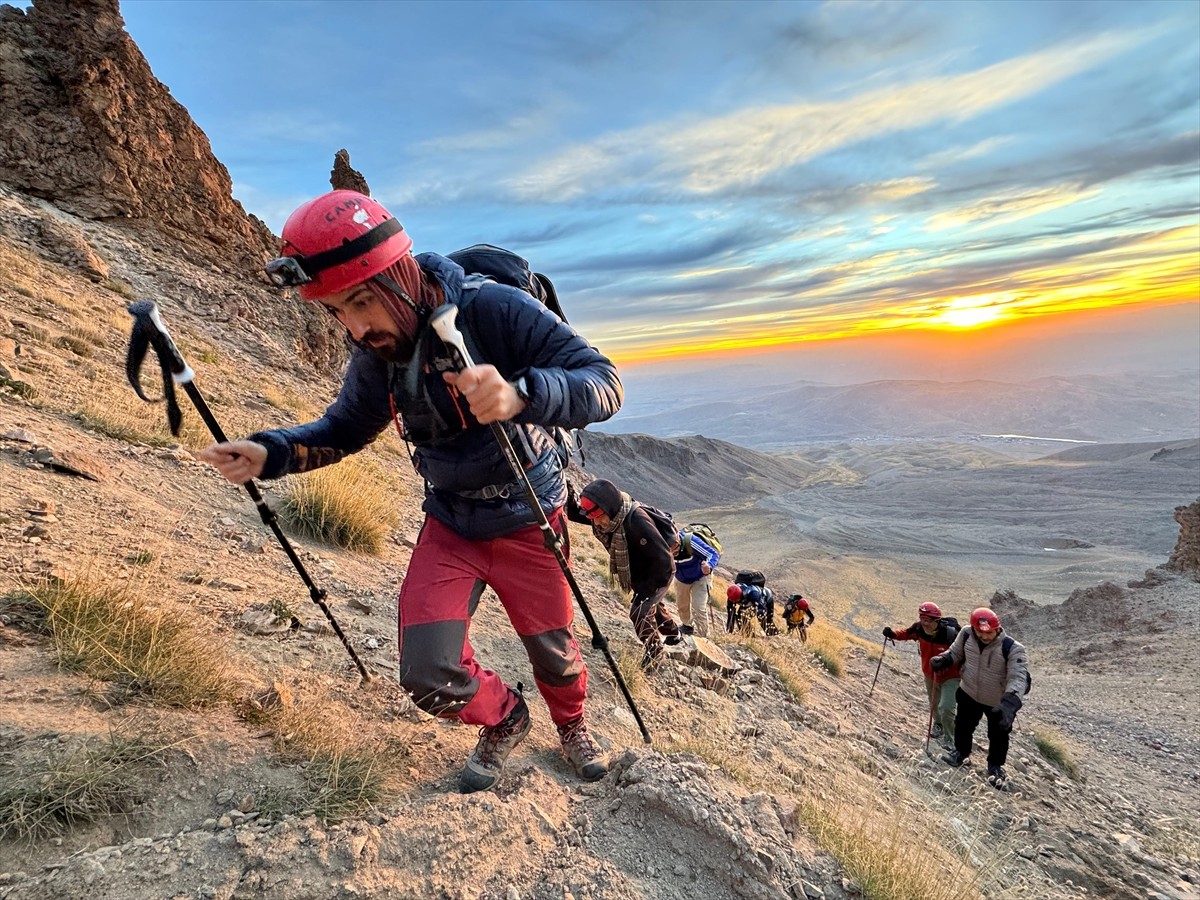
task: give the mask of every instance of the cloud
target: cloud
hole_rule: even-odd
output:
[[[997,136],[988,138],[968,146],[949,148],[929,155],[917,161],[915,165],[917,169],[941,169],[950,167],[962,162],[986,156],[1013,140],[1012,136]]]
[[[1000,194],[981,198],[968,205],[936,214],[927,220],[923,230],[935,232],[972,226],[981,227],[1008,223],[1063,207],[1097,196],[1098,190],[1083,190],[1077,185],[1063,185],[1055,187],[1032,189],[1016,189]]]
[[[651,179],[697,196],[750,187],[775,173],[855,143],[942,122],[964,121],[1033,95],[1061,81],[1100,64],[1150,38],[1150,29],[1120,33],[1104,33],[961,74],[924,79],[905,85],[872,90],[846,100],[752,108],[690,124],[678,122],[648,126],[610,134],[540,161],[507,184],[521,200],[559,201]]]

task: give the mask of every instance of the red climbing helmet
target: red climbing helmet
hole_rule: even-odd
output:
[[[743,591],[740,585],[736,583],[729,585],[726,595],[728,601],[737,601],[741,599]]]
[[[809,604],[807,600],[800,595],[796,595],[795,602],[796,608],[805,611],[809,610]]]
[[[971,614],[970,621],[972,629],[976,631],[991,632],[1000,628],[1000,621],[997,615],[991,610],[987,608],[978,608]]]
[[[411,250],[413,242],[401,224],[380,203],[361,193],[347,190],[335,190],[307,202],[294,211],[285,223],[282,234],[282,256],[266,264],[266,275],[279,287],[298,287],[302,299],[315,300],[348,289],[371,278],[399,260]]]
[[[920,617],[940,618],[942,614],[939,606],[932,602],[926,602],[919,605],[918,612]]]

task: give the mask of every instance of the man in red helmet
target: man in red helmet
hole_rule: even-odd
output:
[[[957,664],[962,666],[961,683],[956,693],[958,705],[954,749],[942,758],[955,768],[966,764],[972,750],[973,734],[981,718],[987,717],[988,749],[987,761],[988,781],[998,788],[1002,788],[1006,779],[1004,767],[1008,752],[1012,727],[1028,685],[1027,652],[1022,645],[1003,633],[998,615],[988,608],[979,608],[972,612],[969,629],[961,631],[949,649],[930,660],[934,672],[947,671]]]
[[[907,628],[896,630],[886,626],[883,630],[884,637],[900,641],[917,640],[928,701],[934,712],[931,736],[938,739],[946,749],[952,748],[955,729],[955,699],[960,677],[960,666],[954,665],[942,672],[934,672],[930,665],[932,658],[948,650],[960,631],[959,621],[951,617],[943,617],[937,603],[925,602],[918,607],[919,620]]]
[[[434,253],[412,256],[412,238],[382,205],[361,193],[342,190],[323,195],[297,208],[283,228],[283,255],[266,266],[274,284],[297,287],[302,299],[318,302],[345,327],[355,346],[338,397],[319,420],[297,427],[259,432],[242,441],[211,445],[199,455],[234,483],[307,471],[337,461],[371,443],[393,420],[413,449],[413,463],[426,481],[425,518],[399,597],[399,681],[418,706],[429,713],[480,727],[480,739],[459,777],[463,793],[489,789],[499,780],[509,753],[531,730],[529,711],[522,694],[476,660],[467,629],[485,584],[494,588],[527,652],[538,688],[557,727],[565,756],[578,776],[593,781],[606,774],[583,719],[588,674],[573,632],[572,593],[554,554],[545,547],[533,513],[488,424],[501,422],[524,458],[526,473],[551,524],[565,538],[566,485],[550,427],[576,428],[611,417],[621,406],[622,388],[614,365],[569,326],[519,289],[466,277],[462,267]],[[457,322],[478,365],[460,370],[457,356],[428,325],[431,313],[445,303],[459,307]]]

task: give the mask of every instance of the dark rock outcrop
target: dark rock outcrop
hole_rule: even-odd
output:
[[[1173,571],[1200,573],[1200,498],[1188,505],[1176,507],[1174,516],[1180,527],[1180,535],[1165,567]]]
[[[125,30],[117,0],[36,0],[28,10],[0,5],[0,179],[15,189],[46,200],[83,218],[164,232],[211,261],[236,268],[256,269],[277,244],[266,226],[233,199],[229,171],[214,157],[207,137],[153,73],[139,49]]]
[[[358,171],[351,167],[348,150],[343,148],[336,152],[330,179],[331,186],[336,190],[352,190],[370,196],[370,189],[364,176]]]

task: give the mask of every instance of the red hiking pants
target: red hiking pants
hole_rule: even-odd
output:
[[[583,715],[588,674],[572,628],[573,615],[572,592],[554,554],[544,546],[541,529],[536,524],[491,540],[466,540],[435,519],[426,517],[399,595],[399,682],[421,709],[441,717],[456,717],[464,723],[491,726],[498,724],[516,704],[515,696],[501,677],[478,663],[468,636],[470,619],[486,584],[496,592],[529,657],[536,685],[557,725]],[[565,524],[560,509],[548,517],[555,530],[562,534]]]

